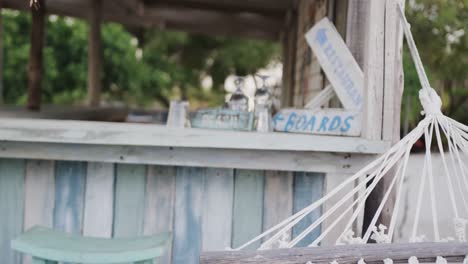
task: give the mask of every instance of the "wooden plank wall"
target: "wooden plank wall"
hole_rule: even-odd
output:
[[[32,226],[41,225],[84,235],[103,237],[129,237],[155,234],[169,230],[174,232],[174,240],[171,250],[164,258],[162,263],[198,263],[198,257],[201,251],[223,250],[240,245],[270,227],[322,196],[324,185],[324,174],[294,172],[260,171],[229,169],[156,166],[66,161],[0,159],[0,259],[9,264],[30,263],[30,258],[21,256],[10,250],[10,240]],[[319,216],[321,209],[305,220],[309,223]],[[304,227],[300,227],[292,232],[293,237]],[[306,239],[311,239],[320,233],[316,232]]]
[[[328,8],[328,0],[302,0],[298,2],[296,47],[295,51],[296,55],[294,68],[293,107],[302,107],[324,88],[326,79],[322,71],[319,63],[316,57],[307,43],[304,36],[316,22],[327,16]]]

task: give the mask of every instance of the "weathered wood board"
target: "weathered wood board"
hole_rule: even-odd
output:
[[[23,232],[37,225],[51,228],[53,225],[53,214],[55,202],[55,178],[54,176],[55,162],[50,160],[27,160],[26,163],[25,180],[24,225]],[[31,256],[23,256],[23,264],[29,264],[33,262]]]
[[[146,167],[143,165],[132,165],[120,164],[116,166],[115,200],[114,211],[115,217],[113,235],[116,237],[132,237],[141,236],[143,233],[144,213],[145,201],[146,173]]]
[[[241,112],[228,109],[205,109],[196,111],[191,119],[191,126],[195,128],[204,128],[225,130],[248,131],[253,130],[254,117],[253,112]]]
[[[54,161],[44,160],[27,160],[26,164],[25,187],[25,212],[24,229],[25,231],[36,225],[39,225],[47,227],[53,227],[53,215],[55,196],[55,192]]]
[[[174,225],[173,262],[175,264],[197,264],[199,255],[201,250],[202,232],[202,222],[203,199],[204,177],[204,169],[200,168],[195,168],[186,167],[177,169],[176,184],[175,217]]]
[[[307,206],[318,200],[323,196],[324,174],[316,173],[295,172],[294,188],[293,209],[295,214]],[[292,233],[293,238],[297,237],[300,233],[308,227],[322,215],[322,208],[318,208],[313,211],[293,228]],[[319,226],[297,244],[298,247],[306,247],[316,238],[321,234],[321,226]]]
[[[148,166],[145,201],[145,210],[144,235],[152,235],[164,232],[173,231],[175,194],[176,167],[168,166]],[[170,247],[165,254],[157,262],[161,264],[167,264],[171,263],[172,251],[172,247]]]
[[[83,230],[83,235],[97,237],[105,237],[107,238],[112,236],[113,217],[114,195],[114,165],[110,163],[90,162],[87,167],[87,172],[86,185]]]
[[[313,27],[306,35],[306,40],[312,49],[328,79],[332,85],[334,89],[345,109],[350,110],[361,110],[365,99],[362,94],[364,82],[364,75],[339,33],[328,18],[324,18]]]
[[[21,257],[19,253],[15,252],[10,249],[10,240],[17,236],[22,232],[23,224],[24,184],[24,175],[25,163],[23,160],[1,159],[0,162],[0,259],[2,263],[20,263]]]
[[[437,256],[444,256],[449,263],[462,263],[468,253],[468,243],[446,242],[440,243],[381,244],[352,245],[325,247],[310,247],[286,249],[257,251],[240,251],[208,252],[201,255],[200,262],[202,264],[282,264],[286,263],[291,264],[301,264],[308,263],[327,264],[335,261],[341,264],[354,264],[358,262],[362,259],[367,263],[377,264],[382,263],[385,258],[392,259],[394,263],[408,263],[408,259],[412,256],[417,256],[420,263],[434,263]]]
[[[292,215],[293,207],[293,185],[294,179],[293,172],[281,171],[266,171],[265,174],[264,200],[263,219],[263,231],[265,231]],[[292,236],[289,232],[289,238]],[[264,240],[268,238],[267,236]]]
[[[202,226],[203,230],[202,239],[202,247],[204,251],[224,250],[231,246],[232,218],[232,210],[234,186],[234,169],[207,168],[205,178],[204,199],[204,203],[202,219]]]
[[[55,198],[54,217],[53,224],[56,229],[67,232],[81,234],[82,230],[83,211],[85,190],[86,170],[87,163],[74,161],[55,161]]]
[[[9,241],[27,228],[37,224],[88,236],[123,237],[131,237],[155,234],[172,230],[174,234],[174,242],[167,255],[157,261],[164,264],[177,263],[198,263],[200,251],[220,250],[241,245],[284,218],[289,216],[300,207],[321,195],[321,190],[316,190],[318,185],[306,181],[300,177],[295,179],[292,172],[211,168],[173,167],[104,163],[68,161],[24,160],[6,159],[4,163],[0,159],[0,212],[8,212],[8,217],[0,218],[0,223],[8,228],[7,232],[0,230],[0,259],[13,259],[10,264],[31,263],[31,258],[21,258],[9,248]]]
[[[273,119],[274,127],[275,131],[298,133],[302,133],[328,135],[335,135],[358,136],[361,134],[361,113],[356,111],[351,111],[340,109],[295,109],[289,108],[287,109],[283,109],[275,115]]]
[[[232,244],[233,248],[237,247],[260,234],[262,230],[263,219],[263,215],[262,211],[263,207],[264,187],[264,171],[246,170],[235,170],[234,196],[233,215],[232,240]],[[260,246],[259,243],[255,243],[250,249]]]
[[[309,135],[277,133],[263,133],[236,131],[222,131],[207,129],[176,128],[157,125],[129,124],[124,124],[105,122],[85,122],[38,120],[24,119],[20,120],[0,118],[0,153],[1,157],[8,156],[11,150],[7,149],[5,143],[22,143],[23,151],[33,152],[36,158],[50,155],[42,150],[39,156],[36,150],[28,148],[27,144],[50,143],[44,146],[56,152],[57,145],[64,150],[60,153],[64,158],[73,159],[70,155],[65,156],[66,147],[85,149],[89,151],[89,155],[94,156],[92,147],[97,147],[96,152],[104,147],[118,146],[126,149],[133,147],[137,148],[135,152],[148,147],[163,148],[189,148],[218,149],[224,151],[232,149],[248,150],[277,151],[314,151],[325,152],[381,154],[388,149],[389,144],[375,139],[371,140],[334,136],[326,137]],[[119,158],[126,152],[111,153],[111,157]],[[24,157],[30,154],[16,152],[14,157]],[[85,156],[79,159],[88,160]],[[108,161],[101,157],[100,161]],[[120,163],[118,158],[115,162]]]
[[[353,210],[349,210],[347,214],[339,221],[338,225],[334,226],[334,228],[330,227],[343,212],[347,208],[351,207],[354,200],[349,198],[343,205],[323,221],[322,226],[322,233],[331,228],[327,233],[327,235],[321,240],[320,245],[323,246],[333,246],[336,242],[341,234],[343,230],[337,227],[345,226],[353,214]],[[323,194],[325,195],[333,190],[347,179],[354,174],[338,173],[328,173],[325,178]],[[325,203],[322,208],[324,212],[327,212],[343,198],[343,196],[331,196]],[[350,183],[343,188],[343,193],[350,193],[355,186],[355,183]],[[362,218],[358,216],[358,221],[356,222],[363,224],[359,220]],[[357,230],[353,229],[358,235]]]

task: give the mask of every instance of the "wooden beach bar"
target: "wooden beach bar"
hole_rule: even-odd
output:
[[[359,136],[317,135],[277,132],[265,133],[170,127],[163,125],[61,120],[37,118],[0,118],[0,257],[1,263],[17,264],[31,261],[10,249],[10,241],[29,228],[38,225],[87,236],[108,237],[136,237],[169,231],[173,233],[172,247],[161,263],[189,264],[198,263],[200,251],[213,251],[236,247],[321,197],[376,156],[387,150],[399,137],[400,102],[403,87],[402,58],[402,35],[395,7],[397,1],[377,0],[169,0],[40,0],[38,9],[31,8],[27,0],[0,0],[0,8],[30,11],[33,17],[28,90],[28,109],[41,108],[40,87],[42,68],[41,50],[45,16],[51,14],[76,17],[89,21],[88,103],[90,107],[99,107],[100,85],[99,76],[102,66],[100,54],[100,24],[106,22],[116,22],[132,28],[156,27],[202,34],[223,35],[272,40],[282,43],[283,81],[281,88],[281,107],[303,107],[329,84],[317,58],[307,44],[304,35],[316,23],[326,16],[335,25],[364,73],[363,102],[361,132]],[[290,235],[294,237],[322,214],[318,209],[303,225],[294,229]],[[310,240],[317,236],[317,232],[310,235]]]

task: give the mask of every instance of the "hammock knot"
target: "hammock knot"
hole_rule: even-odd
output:
[[[393,260],[389,258],[385,258],[387,259],[383,259],[383,263],[386,264],[393,264]]]
[[[441,115],[442,100],[441,99],[437,93],[433,88],[424,88],[419,91],[419,98],[423,107],[424,111],[421,113],[424,115]]]
[[[419,261],[416,256],[413,256],[409,258],[408,261],[409,264],[419,264]]]
[[[390,243],[391,241],[390,236],[384,232],[388,229],[387,228],[385,225],[381,224],[380,224],[378,228],[375,226],[372,227],[372,231],[373,233],[370,238],[374,240],[379,244],[386,243]]]
[[[357,237],[353,236],[355,235],[353,231],[349,229],[345,232],[344,232],[343,236],[340,240],[340,242],[337,242],[337,245],[350,245],[363,244],[367,243],[359,236]]]

